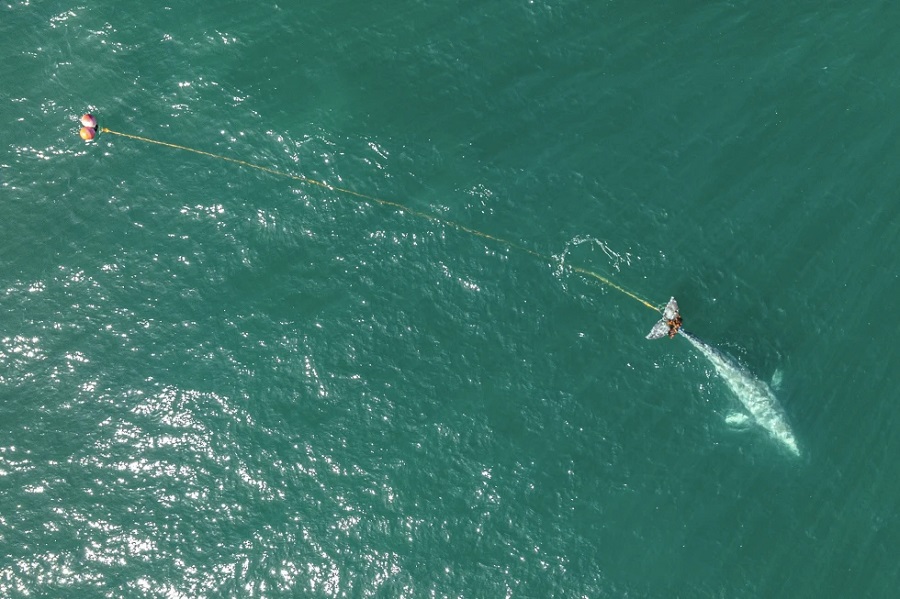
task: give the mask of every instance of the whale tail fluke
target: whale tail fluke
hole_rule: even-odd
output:
[[[664,308],[662,317],[653,327],[646,337],[651,340],[661,338],[667,336],[671,338],[677,334],[682,324],[682,320],[676,300],[673,296]]]

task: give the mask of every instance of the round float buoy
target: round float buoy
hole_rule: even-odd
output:
[[[96,128],[97,124],[96,118],[92,114],[88,113],[82,116],[80,120],[81,123],[84,127],[93,129]]]
[[[96,135],[96,130],[91,127],[82,127],[80,130],[80,135],[83,140],[88,141],[93,140]]]

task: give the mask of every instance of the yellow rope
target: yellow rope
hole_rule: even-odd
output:
[[[185,146],[112,130],[103,126],[99,131],[134,140],[189,152],[259,170],[276,176],[285,177],[364,200],[391,207],[410,215],[447,226],[466,233],[492,241],[531,255],[541,260],[551,264],[555,261],[550,257],[511,241],[477,230],[454,221],[410,208],[400,203],[375,197],[306,177],[287,173],[238,159]],[[650,303],[646,300],[599,274],[578,266],[565,266],[574,272],[591,277],[635,300],[655,311],[662,312],[660,308]]]

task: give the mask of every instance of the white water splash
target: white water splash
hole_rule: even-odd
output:
[[[612,249],[607,242],[590,236],[577,236],[566,242],[564,249],[560,253],[551,255],[556,262],[555,276],[560,277],[565,273],[567,267],[566,261],[575,249],[586,245],[592,252],[598,248],[605,255],[608,261],[608,267],[620,273],[622,265],[631,266],[632,257],[630,253],[619,253]]]

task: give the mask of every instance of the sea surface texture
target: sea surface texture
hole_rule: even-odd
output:
[[[519,1],[257,2],[174,0],[165,2],[8,0],[0,5],[0,584],[1,597],[205,598],[344,597],[524,598],[631,597],[800,598],[895,597],[900,585],[900,320],[900,2]],[[709,360],[685,339],[644,339],[672,295],[680,305],[686,329],[745,368],[743,377],[772,389],[796,443],[796,454],[756,422]],[[79,138],[78,118],[89,111],[109,130],[87,144]]]

